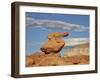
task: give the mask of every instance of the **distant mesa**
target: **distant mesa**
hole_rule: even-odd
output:
[[[66,61],[66,63],[75,64],[89,64],[90,59],[89,58],[90,54],[89,56],[89,43],[85,44],[81,44],[76,46],[72,48],[67,52],[65,53],[64,57],[64,61]]]

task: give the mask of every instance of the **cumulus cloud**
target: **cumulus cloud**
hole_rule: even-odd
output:
[[[31,17],[26,17],[26,26],[31,26],[40,28],[51,29],[57,29],[66,30],[79,31],[87,31],[88,29],[89,28],[83,25],[74,24],[65,22],[64,21],[52,20],[48,20],[47,19],[45,20],[40,19],[42,20],[39,19],[35,19]]]
[[[65,40],[66,41],[65,46],[73,46],[83,44],[89,43],[89,38],[72,38]]]

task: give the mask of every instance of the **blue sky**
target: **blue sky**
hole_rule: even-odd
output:
[[[39,51],[40,48],[43,42],[47,40],[47,35],[52,32],[58,31],[61,32],[65,32],[63,31],[69,32],[69,36],[64,39],[67,40],[65,39],[76,38],[89,38],[89,15],[80,15],[64,14],[60,14],[44,13],[40,13],[26,12],[26,17],[25,15],[26,19],[26,52],[27,54],[31,54],[36,52]]]

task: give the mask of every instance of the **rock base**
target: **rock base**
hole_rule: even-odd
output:
[[[40,66],[56,66],[69,65],[74,65],[85,64],[89,64],[89,56],[84,55],[78,56],[66,56],[62,58],[59,53],[54,54],[54,53],[47,54],[41,53],[36,53],[38,54],[34,54],[30,56],[26,56],[26,67]]]

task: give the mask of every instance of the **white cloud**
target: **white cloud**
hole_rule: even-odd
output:
[[[75,46],[76,45],[89,43],[89,38],[72,38],[65,40],[66,41],[65,46]]]
[[[88,27],[86,27],[83,25],[74,24],[65,22],[64,21],[52,20],[45,20],[35,19],[31,17],[26,17],[26,26],[30,26],[42,28],[51,29],[57,29],[66,30],[79,31],[87,31],[88,29]]]

